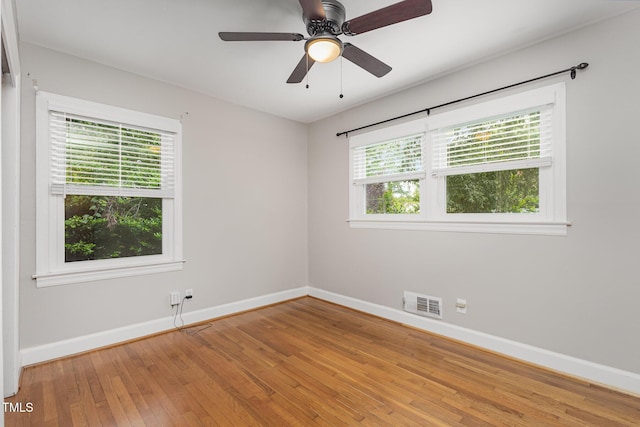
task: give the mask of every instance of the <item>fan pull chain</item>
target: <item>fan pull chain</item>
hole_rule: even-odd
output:
[[[339,98],[341,99],[344,97],[343,92],[343,57],[341,54],[340,59],[340,93]]]
[[[305,74],[306,82],[306,89],[309,89],[309,54],[307,53],[305,54],[306,62],[306,76]]]

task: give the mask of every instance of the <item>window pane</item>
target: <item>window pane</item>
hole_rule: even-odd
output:
[[[539,212],[539,168],[512,170],[448,176],[446,183],[447,189],[447,213],[532,213]]]
[[[419,180],[409,180],[407,181],[399,181],[368,184],[365,185],[366,200],[366,214],[415,214],[420,212],[419,185]]]
[[[359,178],[388,175],[418,171],[423,170],[422,159],[422,135],[417,135],[377,144],[359,147],[355,151],[354,161],[355,179]]]
[[[66,143],[64,149],[64,165],[66,165],[66,184],[73,184],[133,188],[148,188],[159,189],[161,185],[161,134],[127,128],[117,125],[109,125],[80,119],[66,118],[66,127],[63,133]]]
[[[484,165],[510,162],[531,161],[537,165],[550,163],[552,135],[552,109],[548,106],[530,110],[510,113],[506,115],[432,130],[432,154],[433,169],[435,173],[444,175],[481,172],[487,170]],[[516,169],[523,166],[518,165],[510,167],[497,167],[492,170]],[[457,168],[464,168],[468,170],[456,173],[451,171]]]
[[[67,195],[65,199],[65,262],[118,258],[158,254],[162,254],[162,198],[155,198],[73,195]]]
[[[519,114],[485,122],[469,124],[449,131],[450,135],[450,141],[448,145],[448,166],[452,167],[472,164],[487,163],[540,157],[540,111],[523,114]]]

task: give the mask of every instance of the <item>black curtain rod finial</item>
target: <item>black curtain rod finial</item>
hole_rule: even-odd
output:
[[[582,70],[586,69],[589,65],[590,64],[584,62],[579,64],[576,66],[572,67],[570,73],[571,79],[575,79],[576,77],[576,70]]]

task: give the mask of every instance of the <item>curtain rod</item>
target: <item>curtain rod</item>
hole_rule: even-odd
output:
[[[570,71],[571,79],[576,79],[576,70],[585,70],[590,65],[584,62],[575,66],[562,70],[516,83],[481,93],[469,96],[434,106],[395,117],[342,132],[338,132],[336,136],[348,135],[349,133],[386,123],[414,115],[426,112],[428,116],[432,110],[458,103],[482,96],[490,94],[522,85],[554,76]]]

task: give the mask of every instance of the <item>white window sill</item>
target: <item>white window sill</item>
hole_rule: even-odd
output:
[[[38,288],[43,287],[56,286],[93,281],[110,279],[165,272],[182,270],[184,261],[165,261],[161,262],[122,266],[100,269],[92,269],[34,274],[32,278],[36,280],[36,285]]]
[[[457,232],[489,233],[506,234],[517,234],[567,236],[567,229],[571,224],[567,222],[513,222],[457,221],[423,221],[413,220],[409,221],[403,220],[359,219],[348,220],[350,228],[409,230]]]

